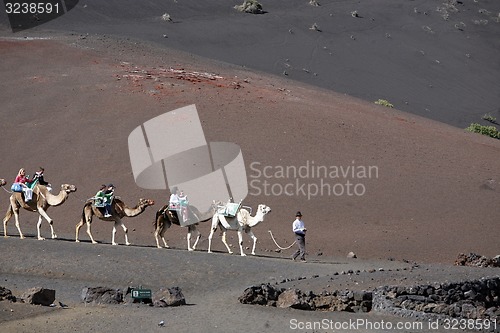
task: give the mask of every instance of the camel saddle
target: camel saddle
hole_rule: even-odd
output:
[[[107,205],[111,205],[112,201],[114,200],[114,196],[109,196],[111,197],[95,197],[91,198],[94,206],[100,208],[102,208],[106,206]]]
[[[234,203],[230,202],[223,205],[218,206],[217,211],[218,214],[223,216],[226,217],[235,217],[237,214],[242,205],[242,204],[241,200],[239,203]]]

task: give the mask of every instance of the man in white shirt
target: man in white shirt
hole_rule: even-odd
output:
[[[292,255],[292,260],[296,260],[298,256],[301,262],[306,262],[305,257],[305,239],[306,229],[303,221],[302,220],[302,215],[300,211],[299,210],[296,214],[296,218],[293,223],[292,228],[296,236],[296,241],[298,245],[298,248],[296,252]]]

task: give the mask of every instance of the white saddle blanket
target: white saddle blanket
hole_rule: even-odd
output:
[[[228,229],[232,228],[231,227],[227,221],[225,216],[222,214],[218,214],[219,221],[220,221],[224,228]]]
[[[217,211],[218,214],[223,215],[229,217],[235,217],[239,210],[241,206],[241,203],[228,203],[222,206],[218,206]]]

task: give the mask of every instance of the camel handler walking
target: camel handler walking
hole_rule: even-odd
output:
[[[306,262],[305,257],[305,239],[306,229],[303,221],[302,220],[302,215],[300,211],[299,210],[296,214],[296,218],[293,223],[292,228],[296,236],[296,240],[298,247],[297,251],[292,255],[292,259],[295,261],[297,257],[301,257],[299,258],[301,262]]]

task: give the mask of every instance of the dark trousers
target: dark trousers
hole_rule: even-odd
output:
[[[291,257],[295,260],[298,256],[300,260],[305,260],[305,235],[300,235],[296,234],[296,240],[298,247],[298,248],[294,253]]]

